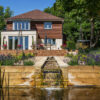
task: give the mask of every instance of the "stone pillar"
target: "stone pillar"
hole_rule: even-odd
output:
[[[25,37],[23,37],[23,50],[25,50]]]
[[[31,50],[32,50],[32,37],[33,36],[29,35],[28,40],[28,49]]]
[[[3,50],[3,35],[1,35],[1,50]]]
[[[7,47],[7,51],[9,48],[9,39],[7,35],[6,37]]]

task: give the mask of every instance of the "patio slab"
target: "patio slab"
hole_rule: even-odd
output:
[[[65,57],[63,56],[54,56],[55,59],[58,63],[60,67],[68,67],[69,65],[68,64],[64,62]]]
[[[33,66],[38,67],[40,67],[44,64],[47,59],[47,56],[42,57],[44,56],[38,56],[36,57],[35,58],[35,65]]]

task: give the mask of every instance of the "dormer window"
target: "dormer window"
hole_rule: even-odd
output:
[[[14,21],[13,24],[13,30],[30,30],[30,22],[28,21]]]
[[[52,29],[52,22],[44,22],[44,29]]]

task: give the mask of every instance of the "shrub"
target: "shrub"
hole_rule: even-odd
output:
[[[70,58],[71,58],[75,55],[67,53],[67,55],[66,56]]]
[[[72,56],[70,62],[68,62],[68,64],[74,66],[75,65],[79,65],[78,62],[78,56]]]
[[[30,58],[36,56],[32,53],[28,53],[27,56],[28,57]]]
[[[62,49],[66,49],[67,45],[65,44],[64,43],[61,47]]]
[[[3,65],[9,66],[10,65],[14,65],[14,64],[16,60],[16,58],[9,54],[7,55],[0,55],[0,64]]]
[[[76,49],[75,42],[73,41],[67,41],[67,48],[70,50],[75,50]]]
[[[89,55],[85,54],[80,54],[75,56],[71,55],[67,55],[71,58],[71,61],[67,64],[72,65],[79,65],[79,61],[81,61],[85,63],[85,65],[100,65],[100,54],[95,54],[97,53],[93,54],[87,54]]]
[[[30,61],[24,61],[24,66],[28,66],[26,65],[30,66],[34,65],[34,62]]]

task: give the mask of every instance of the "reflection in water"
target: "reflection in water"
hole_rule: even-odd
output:
[[[52,88],[53,89],[46,88],[48,89],[44,89],[28,88],[10,88],[9,90],[5,88],[4,89],[0,89],[0,100],[100,100],[100,88],[78,88],[62,89],[54,89]]]

